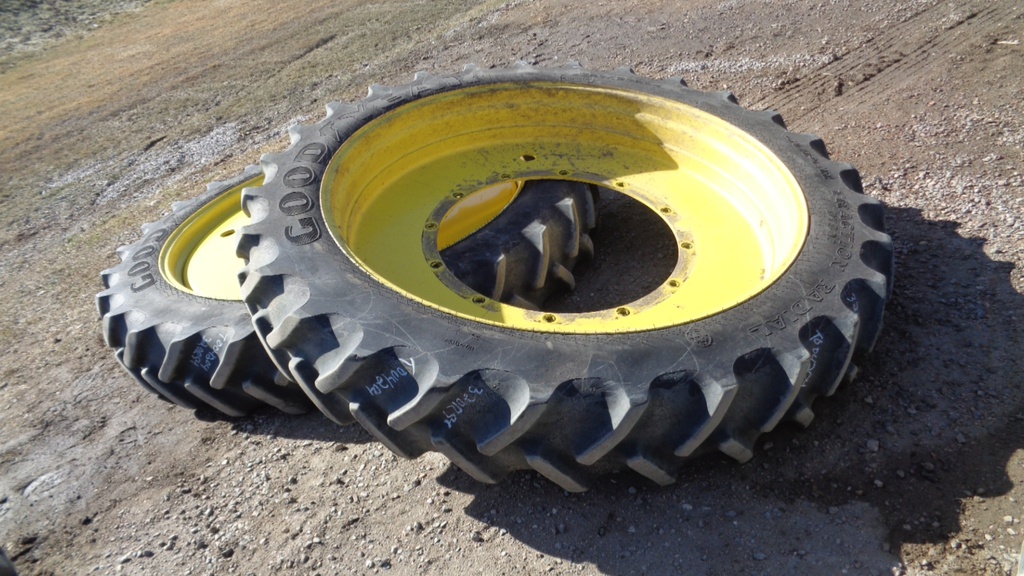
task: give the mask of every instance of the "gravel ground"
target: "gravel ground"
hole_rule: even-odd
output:
[[[731,0],[572,3],[567,0],[283,3],[260,0],[122,2],[109,14],[92,1],[1,4],[0,118],[0,298],[9,309],[0,322],[8,348],[0,360],[0,541],[22,574],[148,573],[161,574],[523,574],[1016,574],[1021,549],[1024,484],[1024,344],[1024,97],[1024,8],[1015,0],[907,0],[892,3]],[[754,460],[744,466],[713,456],[694,463],[671,488],[659,488],[631,474],[611,475],[586,494],[568,494],[534,473],[517,473],[494,487],[476,483],[435,453],[410,461],[397,458],[359,429],[338,427],[320,416],[288,417],[268,411],[238,420],[190,412],[154,399],[118,368],[102,342],[93,302],[100,270],[113,264],[115,247],[135,241],[141,223],[156,219],[172,201],[195,195],[205,181],[230,176],[267,151],[281,149],[288,125],[320,119],[325,101],[360,99],[369,83],[406,83],[416,70],[452,71],[469,62],[504,67],[517,60],[552,66],[575,60],[597,70],[629,65],[648,77],[683,75],[698,90],[732,89],[749,108],[780,110],[792,130],[820,133],[835,158],[859,166],[868,192],[884,201],[898,261],[896,286],[876,350],[858,361],[861,376],[815,406],[816,419],[806,431],[786,423],[759,441]],[[649,238],[638,232],[607,245],[632,246]]]

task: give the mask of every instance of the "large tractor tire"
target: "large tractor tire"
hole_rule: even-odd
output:
[[[856,169],[830,160],[821,139],[787,131],[777,113],[744,110],[729,93],[700,93],[678,80],[649,81],[626,70],[600,74],[578,68],[544,69],[520,65],[503,71],[469,68],[450,76],[419,75],[406,87],[371,89],[370,100],[330,106],[326,120],[295,131],[290,149],[263,158],[266,182],[243,193],[243,208],[253,221],[241,233],[239,253],[246,261],[241,294],[269,351],[326,414],[341,422],[351,415],[385,445],[406,457],[439,450],[476,479],[493,483],[512,470],[533,469],[570,491],[584,490],[597,474],[629,468],[661,484],[672,482],[686,459],[715,450],[747,461],[757,437],[785,419],[808,425],[814,398],[831,394],[850,369],[853,352],[870,350],[882,326],[882,310],[891,290],[893,258],[880,203],[864,195]],[[447,217],[472,197],[506,182],[559,179],[610,188],[646,205],[672,230],[678,258],[669,278],[644,297],[601,310],[567,314],[511,305],[467,285],[441,255]],[[544,226],[533,226],[528,236],[544,244]]]
[[[472,218],[462,217],[463,222],[474,230],[470,235],[448,247],[442,236],[439,246],[442,263],[460,280],[474,291],[495,301],[533,310],[541,309],[550,296],[575,288],[574,268],[579,260],[593,258],[594,246],[589,234],[597,222],[596,201],[600,193],[595,185],[561,180],[513,181],[513,187],[519,192],[492,220],[486,212],[479,220],[488,222],[482,226]],[[454,213],[440,224],[439,231],[443,233],[459,214]],[[456,234],[449,241],[459,238]]]

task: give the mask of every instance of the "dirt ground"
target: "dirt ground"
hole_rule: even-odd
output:
[[[6,343],[0,367],[0,544],[22,574],[447,574],[1015,574],[1024,538],[1024,272],[1024,5],[1017,0],[835,0],[409,1],[156,0],[118,3],[117,15],[62,13],[60,34],[38,22],[54,15],[27,1],[29,16],[3,12],[0,82],[0,335]],[[793,130],[820,134],[835,158],[860,168],[868,192],[884,201],[898,260],[896,286],[876,350],[858,361],[861,376],[815,406],[816,419],[806,431],[786,424],[762,438],[750,464],[709,457],[692,464],[676,485],[662,489],[630,473],[607,477],[588,493],[569,495],[535,474],[520,473],[493,487],[476,483],[435,453],[413,461],[398,459],[358,428],[340,428],[320,416],[288,417],[269,411],[229,420],[163,403],[133,383],[104,347],[94,302],[101,270],[116,263],[115,249],[138,238],[140,225],[165,213],[172,201],[194,196],[206,181],[231,176],[266,152],[286,147],[286,127],[321,118],[325,102],[361,98],[368,83],[406,83],[416,70],[453,71],[468,63],[506,67],[517,60],[551,67],[575,60],[594,70],[630,66],[646,77],[682,76],[696,89],[733,91],[748,108],[779,110]]]

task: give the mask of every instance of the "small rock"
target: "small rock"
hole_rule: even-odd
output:
[[[877,488],[882,488],[884,487],[884,483],[881,480],[877,479],[875,480],[874,481],[874,486]]]
[[[933,472],[935,471],[935,467],[933,463],[929,462],[925,462],[921,464],[921,465],[924,470],[929,472]]]
[[[119,559],[118,563],[121,564],[126,564],[132,561],[132,555],[130,554],[126,554]]]
[[[231,558],[234,554],[235,552],[233,548],[229,547],[224,549],[221,552],[221,556],[225,558]]]
[[[873,452],[878,452],[880,447],[880,441],[876,439],[869,439],[866,443],[866,447],[868,451]]]
[[[483,536],[482,535],[479,531],[472,531],[471,534],[471,540],[474,542],[483,542],[484,540]]]
[[[752,555],[754,559],[759,561],[763,561],[767,559],[767,555],[761,552],[758,552]]]
[[[371,569],[375,567],[375,564],[373,560],[367,560],[365,563],[365,567],[369,569]]]
[[[1008,515],[1003,517],[1003,522],[1007,524],[1013,524],[1014,520],[1014,518],[1012,515]]]

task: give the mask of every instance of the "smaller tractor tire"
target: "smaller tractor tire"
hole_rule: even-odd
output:
[[[253,331],[250,317],[238,294],[236,274],[242,263],[234,255],[234,228],[239,222],[241,189],[261,183],[263,176],[258,166],[250,166],[234,178],[209,184],[205,193],[193,200],[174,204],[170,215],[142,227],[142,239],[116,251],[122,262],[100,274],[106,289],[96,296],[106,344],[115,350],[115,358],[141,386],[163,398],[190,409],[208,406],[230,416],[241,416],[265,404],[287,413],[298,414],[308,411],[309,401],[274,365]]]

